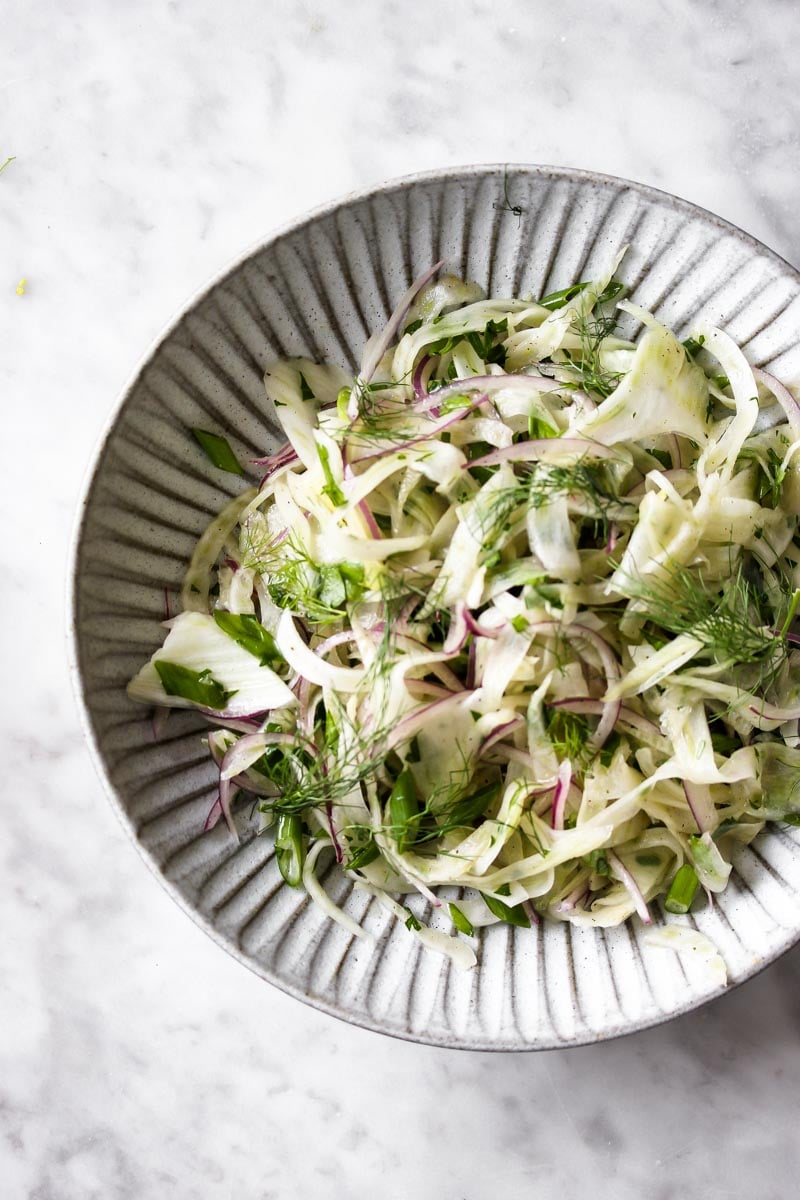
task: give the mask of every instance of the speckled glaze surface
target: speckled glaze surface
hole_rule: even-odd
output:
[[[282,885],[268,836],[256,837],[245,810],[239,813],[242,844],[237,848],[223,828],[201,832],[214,795],[214,774],[200,740],[205,724],[190,714],[174,713],[163,737],[154,741],[149,714],[126,699],[125,683],[161,641],[165,588],[177,590],[195,540],[241,481],[212,469],[189,432],[195,425],[225,433],[243,460],[270,452],[279,438],[262,386],[263,369],[275,357],[300,354],[354,368],[365,338],[382,324],[411,279],[436,259],[497,295],[542,294],[598,272],[624,245],[631,245],[618,272],[636,300],[684,335],[700,314],[728,330],[754,364],[769,366],[788,381],[800,381],[800,278],[795,270],[752,238],[688,203],[623,180],[556,168],[486,166],[423,174],[347,198],[289,226],[235,264],[193,302],[147,357],[120,403],[101,446],[83,505],[74,557],[74,661],[95,756],[120,814],[146,859],[175,898],[218,942],[259,974],[304,1001],[367,1028],[432,1044],[481,1049],[533,1049],[591,1042],[642,1028],[701,1004],[711,996],[699,963],[647,945],[641,924],[591,932],[549,923],[531,931],[498,926],[482,932],[478,968],[464,975],[421,947],[404,929],[332,871],[324,885],[374,936],[360,942],[327,920],[303,895]],[[731,984],[745,980],[800,937],[800,852],[796,833],[776,828],[739,853],[730,885],[712,912],[704,908],[690,919],[724,954]]]

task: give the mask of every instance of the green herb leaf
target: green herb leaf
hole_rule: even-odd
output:
[[[322,605],[332,609],[339,609],[344,605],[346,598],[346,587],[340,569],[333,565],[321,565],[319,571],[319,585],[317,589],[317,598]]]
[[[595,305],[599,306],[608,303],[612,301],[625,291],[625,285],[619,281],[611,280],[599,294]]]
[[[626,580],[621,590],[637,603],[637,608],[655,625],[674,634],[687,633],[702,642],[707,652],[718,662],[745,664],[762,664],[762,676],[758,689],[763,692],[786,657],[786,646],[782,638],[773,634],[774,614],[764,610],[764,596],[760,585],[740,566],[729,580],[704,582],[701,571],[667,560],[660,578],[641,582],[632,578]]]
[[[589,281],[584,281],[560,290],[550,293],[538,301],[539,305],[551,311],[554,311],[562,307],[577,296],[589,286]]]
[[[193,428],[192,433],[214,466],[222,470],[242,476],[244,471],[230,445],[225,437],[197,428]]]
[[[683,341],[682,345],[689,357],[694,359],[702,348],[705,340],[704,335],[700,335],[699,339],[689,338]]]
[[[449,913],[454,925],[458,931],[470,936],[474,934],[474,927],[459,907],[453,903],[449,903]]]
[[[589,725],[585,716],[557,708],[545,709],[545,721],[548,737],[558,758],[562,760],[567,759],[572,761],[579,760],[585,752],[589,735]]]
[[[471,402],[469,397],[465,395],[453,395],[446,397],[440,406],[440,412],[444,414],[464,408],[468,408]]]
[[[604,849],[589,852],[584,859],[587,863],[594,874],[602,876],[610,876],[610,867]]]
[[[348,411],[351,394],[351,389],[347,387],[342,387],[337,394],[336,408],[338,416],[343,420],[348,420]]]
[[[0,174],[15,160],[16,156],[9,156],[0,166]]]
[[[496,340],[507,333],[507,319],[496,322],[490,318],[482,333],[475,331],[466,334],[466,339],[478,356],[488,364],[494,363],[505,367],[506,353],[504,346],[495,344]]]
[[[714,751],[718,754],[727,757],[743,746],[741,740],[738,736],[733,736],[723,731],[717,730],[711,730],[711,740]]]
[[[725,818],[717,827],[711,835],[714,841],[718,840],[740,824],[740,822],[734,818]]]
[[[407,929],[417,931],[421,929],[421,925],[419,921],[416,917],[410,910],[405,910],[408,912],[408,916],[405,921],[405,925]]]
[[[616,731],[612,731],[605,743],[601,748],[597,756],[601,765],[607,767],[610,765],[621,743],[621,737]]]
[[[409,744],[406,754],[406,763],[416,763],[420,761],[421,757],[419,746],[418,736],[414,735]]]
[[[517,906],[511,907],[492,896],[483,894],[483,899],[486,905],[493,914],[505,923],[522,928],[530,928],[530,919],[522,908]]]
[[[407,767],[399,775],[392,788],[388,802],[388,812],[391,830],[399,852],[403,853],[415,840],[419,828],[420,816],[420,807],[413,776]]]
[[[326,482],[322,489],[323,494],[328,495],[334,505],[338,507],[346,504],[346,499],[336,480],[334,479],[330,464],[328,449],[324,445],[318,444],[316,448]]]
[[[671,885],[664,903],[665,909],[669,912],[677,914],[684,914],[688,913],[698,888],[698,876],[690,864],[683,864],[676,874]]]
[[[500,789],[498,782],[492,782],[457,800],[447,812],[447,823],[450,827],[463,826],[469,826],[483,816]]]
[[[237,692],[225,690],[222,684],[213,678],[209,669],[198,672],[159,657],[153,661],[166,695],[181,697],[203,707],[218,711],[224,709],[228,701]]]
[[[553,311],[562,307],[590,286],[590,281],[582,281],[564,289],[549,294],[538,301],[539,305]],[[617,298],[624,289],[625,284],[612,280],[606,286],[597,296],[595,304],[599,306],[606,304]]]
[[[576,385],[587,391],[594,392],[604,398],[608,397],[618,384],[621,375],[604,367],[602,359],[604,342],[616,330],[616,317],[610,316],[580,314],[573,323],[573,329],[580,340],[580,352],[564,351],[568,361],[568,367],[575,378]]]
[[[302,884],[302,873],[306,850],[302,818],[296,814],[281,814],[278,819],[275,842],[277,863],[282,877],[290,886],[297,887]]]
[[[547,438],[552,438],[558,436],[558,431],[552,426],[541,419],[530,416],[528,422],[528,436],[530,440],[537,440]]]
[[[367,839],[364,845],[351,849],[349,860],[344,864],[345,868],[351,870],[358,870],[369,864],[379,857],[379,848],[375,842],[371,831],[368,831]]]
[[[230,613],[216,608],[213,613],[215,622],[220,629],[227,634],[240,646],[259,660],[262,666],[268,666],[275,663],[282,663],[283,659],[272,636],[257,619],[254,615]]]

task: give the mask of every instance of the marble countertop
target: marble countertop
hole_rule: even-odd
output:
[[[0,1193],[11,1200],[93,1200],[384,1196],[394,1200],[496,1200],[497,1196],[578,1197],[583,1185],[619,1200],[669,1200],[673,1197],[785,1199],[795,1193],[800,1160],[794,1106],[800,1059],[800,949],[710,1007],[658,1029],[596,1047],[536,1055],[465,1054],[400,1043],[340,1024],[270,989],[219,950],[173,904],[140,862],[115,819],[84,747],[66,668],[63,584],[74,509],[91,450],[117,393],[145,348],[188,295],[236,254],[285,220],[340,193],[418,169],[480,161],[534,161],[589,167],[655,184],[717,211],[800,264],[795,184],[800,174],[796,9],[786,0],[677,0],[647,4],[468,0],[352,0],[346,5],[265,0],[64,1],[58,4],[4,5],[0,87],[0,160],[17,155],[0,178],[0,371],[4,433],[2,487],[4,824],[0,844]]]

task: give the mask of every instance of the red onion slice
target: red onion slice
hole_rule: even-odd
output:
[[[463,705],[466,699],[471,698],[472,693],[463,690],[457,693],[451,693],[447,696],[414,710],[403,717],[388,735],[386,746],[387,751],[404,742],[410,740],[419,729],[427,722],[431,715],[435,713],[441,715],[450,709],[459,705]]]
[[[569,760],[563,760],[559,766],[552,808],[552,826],[554,830],[563,830],[566,804],[572,780],[572,767]]]
[[[263,752],[269,745],[280,745],[297,746],[298,737],[288,733],[250,733],[239,739],[226,751],[219,762],[220,772],[219,795],[218,801],[222,814],[231,833],[238,842],[239,838],[231,811],[232,800],[240,787],[237,777],[259,756],[256,751]],[[209,822],[214,811],[213,807],[207,819],[205,828],[210,828]],[[212,746],[212,755],[216,760],[218,756]],[[218,817],[211,822],[216,825]]]
[[[618,660],[611,647],[599,634],[577,622],[565,628],[566,637],[574,636],[587,642],[595,649],[600,659],[607,683],[609,687],[620,679],[620,668]],[[597,727],[588,744],[595,750],[601,749],[616,724],[621,707],[621,700],[603,702],[603,713]]]
[[[427,355],[423,355],[414,371],[412,383],[416,401],[419,402],[428,397],[427,386],[427,380],[425,376],[426,369],[433,364],[433,359]]]
[[[454,672],[444,663],[431,663],[429,667],[430,672],[438,677],[440,681],[454,693],[464,691],[464,686],[462,682]]]
[[[791,431],[793,441],[800,439],[800,404],[785,385],[772,374],[758,367],[753,367],[752,370],[756,380],[764,384],[773,394],[784,411]]]
[[[525,720],[521,717],[516,717],[496,727],[484,740],[480,748],[479,754],[483,754],[494,745],[502,740],[511,733],[517,731],[525,726]]]
[[[464,395],[471,391],[480,390],[487,393],[504,390],[510,390],[547,392],[560,390],[564,387],[560,382],[547,377],[518,374],[493,374],[481,376],[474,376],[454,381],[428,394],[422,402],[413,406],[418,413],[440,408],[442,401],[452,396]]]
[[[262,459],[250,460],[256,465],[266,466],[267,470],[262,476],[259,482],[259,491],[263,489],[267,482],[277,474],[293,466],[300,461],[299,457],[291,444],[287,443],[282,449],[275,454]]]
[[[330,636],[314,648],[314,653],[323,658],[331,649],[341,645],[357,641],[355,633],[351,630],[344,630]]]
[[[407,633],[409,619],[421,602],[420,596],[412,595],[403,605],[397,615],[394,622],[395,630],[399,633]]]
[[[429,268],[414,280],[392,313],[383,331],[369,339],[365,348],[360,375],[361,380],[365,383],[369,382],[392,341],[406,314],[417,295],[444,265],[444,259]]]
[[[453,694],[452,690],[441,684],[433,683],[432,681],[415,679],[408,679],[406,682],[406,688],[413,696],[423,696],[430,695],[439,698],[450,698]]]
[[[577,905],[588,893],[589,889],[587,883],[584,882],[579,885],[556,906],[556,912],[561,913],[573,911]]]
[[[681,445],[678,436],[674,433],[669,435],[671,461],[674,469],[683,469],[684,465]]]
[[[644,897],[633,876],[624,865],[617,855],[612,850],[606,850],[606,856],[608,861],[612,866],[617,877],[629,893],[635,909],[644,924],[650,924],[652,919]]]
[[[264,721],[266,713],[246,715],[236,718],[228,717],[219,712],[200,708],[199,710],[211,723],[232,731],[251,734],[257,730]]]
[[[277,745],[295,748],[300,740],[296,735],[288,733],[266,732],[258,732],[249,734],[237,740],[225,753],[220,764],[220,775],[226,779],[231,779],[243,771],[261,756],[268,747]]]
[[[158,741],[163,737],[170,714],[172,710],[168,707],[158,706],[153,709],[151,720],[151,728],[153,740]]]
[[[537,764],[529,752],[506,744],[501,741],[496,743],[491,747],[495,756],[508,761],[513,761],[527,768],[530,773],[535,776],[537,769]],[[552,792],[556,784],[552,783],[543,786],[541,790],[537,788],[535,792],[529,792],[528,796],[538,795]],[[487,752],[489,748],[484,746],[481,750],[482,755]]]
[[[500,630],[495,630],[487,629],[480,625],[472,615],[467,607],[465,607],[465,619],[469,630],[477,637],[483,637],[493,639],[499,638]]]
[[[682,784],[687,804],[700,833],[711,832],[716,828],[718,821],[716,810],[707,787],[695,784],[684,780]]]
[[[481,466],[495,465],[505,462],[519,462],[544,461],[564,453],[581,455],[585,457],[603,459],[615,459],[620,457],[615,449],[589,439],[568,437],[532,439],[494,450],[465,464],[466,469]]]
[[[328,827],[334,851],[337,864],[341,865],[343,861],[343,855],[341,846],[338,840],[337,833],[333,819],[333,813],[331,801],[326,803],[325,809]]]
[[[357,503],[357,507],[363,518],[366,526],[371,536],[375,540],[380,540],[383,535],[372,513],[366,500],[362,500]]]
[[[623,724],[650,738],[663,738],[659,728],[656,724],[627,706],[620,705],[618,724]],[[580,714],[595,715],[602,715],[605,707],[604,701],[591,698],[576,697],[548,702],[549,706]]]
[[[298,457],[291,442],[287,442],[276,451],[269,455],[249,460],[253,465],[266,466],[272,468],[284,460]]]
[[[230,832],[238,843],[240,839],[232,816],[231,805],[238,789],[231,779],[220,779],[218,801],[222,815],[224,818]]]
[[[222,809],[219,796],[218,795],[208,813],[203,826],[203,832],[207,832],[216,826],[222,817]]]
[[[454,655],[459,653],[465,644],[469,633],[469,628],[467,622],[467,605],[462,601],[458,601],[455,606],[454,616],[442,648],[444,653]]]
[[[757,718],[756,724],[758,728],[768,728],[758,722],[765,721],[769,723],[774,722],[780,724],[790,720],[800,718],[800,707],[786,708],[776,706],[765,701],[760,701],[759,706],[749,704],[747,711]]]
[[[383,535],[366,500],[362,499],[356,505],[363,518],[370,536],[375,540],[380,540]],[[341,447],[344,479],[348,481],[356,478],[348,458],[348,445],[345,440]]]

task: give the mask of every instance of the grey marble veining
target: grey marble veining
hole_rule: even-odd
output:
[[[657,1030],[596,1047],[537,1056],[463,1055],[380,1039],[304,1008],[261,983],[212,945],[157,887],[117,826],[82,744],[65,668],[63,586],[69,530],[83,472],[113,399],[141,352],[185,298],[238,251],[295,214],[355,187],[413,170],[472,161],[551,161],[631,176],[703,203],[800,262],[794,191],[800,168],[796,9],[786,2],[577,3],[487,2],[304,4],[231,0],[231,4],[93,1],[21,6],[0,0],[0,157],[18,155],[0,179],[0,371],[5,450],[0,488],[5,799],[0,855],[0,1192],[17,1200],[127,1200],[131,1197],[353,1197],[377,1191],[392,1198],[480,1200],[506,1195],[573,1196],[588,1186],[626,1200],[684,1197],[781,1199],[794,1195],[800,1156],[794,1126],[800,950],[711,1007]]]

